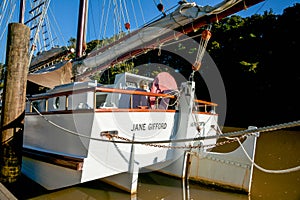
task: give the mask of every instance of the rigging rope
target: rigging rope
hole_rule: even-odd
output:
[[[43,6],[42,7],[41,17],[40,15],[38,22],[36,26],[37,26],[36,31],[33,35],[32,45],[35,45],[36,41],[38,40],[39,43],[38,36],[40,29],[41,28],[44,21],[45,16],[47,12],[48,8],[50,4],[51,0],[45,0],[45,2]],[[33,57],[34,51],[36,49],[32,48],[29,55],[29,65],[30,65],[32,57]]]
[[[211,24],[207,29],[202,32],[198,50],[196,57],[195,62],[192,67],[192,68],[194,71],[198,71],[200,69],[202,60],[209,40],[211,38],[211,34],[210,29],[211,31]]]

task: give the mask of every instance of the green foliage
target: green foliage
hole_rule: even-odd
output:
[[[263,15],[255,14],[249,17],[244,18],[235,15],[225,18],[217,23],[212,24],[212,37],[208,44],[207,51],[217,65],[223,79],[228,99],[228,105],[227,124],[236,126],[254,124],[258,126],[274,123],[277,121],[283,122],[298,118],[297,113],[300,113],[299,106],[297,107],[300,101],[299,97],[295,97],[295,87],[299,86],[300,76],[300,70],[298,66],[298,54],[299,40],[300,31],[298,29],[300,22],[300,4],[296,3],[293,7],[286,8],[282,15],[276,15],[271,11],[265,11]],[[133,60],[135,66],[150,63],[159,63],[176,69],[188,79],[191,72],[191,65],[185,59],[177,56],[170,52],[164,51],[158,57],[158,50],[153,50]],[[172,45],[173,52],[184,51],[196,56],[197,49],[189,49],[182,42]],[[197,96],[204,99],[210,95],[206,96],[203,91],[205,84],[200,86],[201,90],[197,90]],[[284,109],[278,109],[280,99],[284,100],[288,99],[290,103],[284,106]],[[201,66],[200,73],[207,68],[204,57],[203,65]],[[154,74],[166,69],[161,69],[157,65],[157,70]],[[189,34],[192,36],[201,33],[201,29],[198,32]],[[277,115],[271,114],[276,109]],[[202,81],[200,75],[197,81]],[[241,109],[245,115],[241,116]]]
[[[71,48],[76,49],[76,38],[71,37],[68,41],[68,48],[71,49]],[[75,57],[75,53],[71,53],[68,57],[70,59],[74,59]]]
[[[217,65],[225,84],[226,91],[228,98],[228,105],[227,123],[231,125],[244,125],[254,124],[259,126],[279,122],[295,120],[300,117],[295,113],[300,113],[298,103],[300,100],[295,93],[295,88],[298,87],[300,79],[300,70],[298,66],[298,52],[300,31],[298,28],[300,25],[300,4],[296,3],[291,7],[285,9],[282,15],[276,15],[271,11],[265,11],[263,15],[256,14],[245,18],[241,18],[234,16],[229,17],[222,20],[218,23],[213,24],[212,33],[212,37],[208,45],[207,50]],[[241,118],[241,108],[248,117]],[[289,100],[288,105],[283,105],[278,102]]]
[[[70,48],[74,48],[75,50],[76,46],[76,38],[71,37],[68,41],[68,47]]]
[[[86,55],[87,54],[88,54],[93,50],[97,48],[101,43],[101,40],[93,40],[87,43]]]
[[[247,69],[247,71],[256,73],[257,66],[259,62],[253,63],[249,63],[245,61],[241,61],[240,64]]]

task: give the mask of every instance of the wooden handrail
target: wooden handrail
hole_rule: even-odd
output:
[[[195,101],[195,102],[204,104],[214,106],[218,106],[218,104],[206,101],[202,100],[200,100],[197,99],[193,101]]]

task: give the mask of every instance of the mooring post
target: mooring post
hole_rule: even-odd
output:
[[[22,153],[23,134],[25,111],[26,89],[29,55],[30,28],[20,23],[12,23],[8,25],[7,49],[6,54],[6,68],[3,95],[3,103],[1,115],[1,137],[0,160],[0,181],[3,183],[12,183],[16,181],[21,173]]]

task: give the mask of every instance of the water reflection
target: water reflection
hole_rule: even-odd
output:
[[[157,173],[150,173],[141,175],[138,188],[138,195],[131,195],[122,191],[112,187],[98,180],[76,186],[41,195],[29,199],[36,200],[54,199],[57,200],[72,200],[83,199],[94,200],[98,199],[105,200],[136,200],[140,199],[145,200],[152,200],[156,199],[163,200],[193,200],[204,199],[237,200],[248,200],[248,196],[244,194],[238,194],[225,192],[216,190],[212,190],[211,188],[206,188],[197,184],[191,183],[187,181],[183,181],[180,179],[176,179]]]

